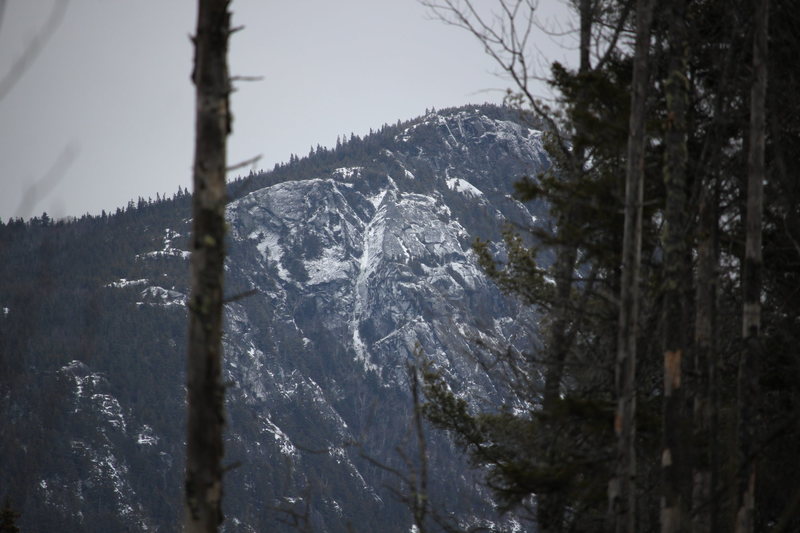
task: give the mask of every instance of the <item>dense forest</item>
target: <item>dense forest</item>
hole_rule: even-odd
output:
[[[521,414],[496,403],[477,411],[452,394],[435,368],[428,369],[425,412],[434,424],[451,432],[477,464],[489,468],[488,482],[507,507],[530,506],[542,531],[795,531],[800,529],[800,489],[794,453],[800,441],[798,421],[798,310],[800,306],[800,181],[797,176],[797,66],[789,57],[797,48],[798,11],[792,1],[636,1],[581,0],[573,2],[580,59],[576,69],[554,63],[547,77],[560,97],[549,107],[533,96],[530,82],[536,73],[529,40],[535,5],[524,1],[497,1],[495,17],[484,17],[472,2],[426,2],[438,17],[473,34],[516,84],[508,99],[533,111],[549,125],[550,153],[556,163],[550,172],[519,181],[518,192],[523,199],[546,199],[554,222],[551,231],[534,230],[535,246],[526,245],[522,228],[510,229],[505,238],[509,258],[495,258],[484,241],[475,243],[485,269],[505,289],[545,312],[542,352],[521,358],[507,353],[486,354],[533,407]],[[532,386],[530,375],[544,367],[544,386]],[[556,253],[553,265],[537,262],[544,250]]]

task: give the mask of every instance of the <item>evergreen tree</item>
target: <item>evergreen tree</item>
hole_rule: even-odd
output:
[[[509,229],[500,246],[478,240],[476,248],[485,271],[505,289],[541,309],[544,344],[530,366],[520,362],[519,373],[543,372],[544,384],[517,381],[516,396],[536,399],[528,416],[474,411],[450,396],[435,372],[430,374],[428,414],[436,424],[453,432],[478,464],[490,466],[489,482],[504,502],[536,495],[540,526],[553,531],[594,531],[585,518],[600,508],[587,494],[574,491],[570,465],[577,457],[586,462],[612,452],[612,443],[600,431],[578,437],[594,444],[593,454],[578,455],[582,445],[566,436],[565,425],[578,426],[564,404],[583,400],[605,410],[614,393],[613,366],[606,353],[616,353],[626,341],[632,347],[626,355],[640,362],[618,394],[637,405],[636,414],[618,412],[620,435],[635,424],[635,439],[629,438],[617,462],[626,463],[635,452],[637,469],[623,473],[639,486],[627,493],[627,509],[640,511],[636,526],[627,513],[615,521],[626,531],[732,531],[737,520],[744,531],[761,530],[774,523],[790,529],[797,500],[790,489],[792,473],[779,472],[781,442],[791,448],[797,440],[798,405],[796,387],[763,370],[771,363],[783,369],[794,368],[796,349],[784,342],[797,337],[779,316],[793,298],[766,288],[773,285],[800,287],[783,260],[800,257],[798,205],[765,199],[772,193],[798,200],[798,182],[787,159],[788,128],[798,123],[789,82],[798,74],[793,62],[765,55],[767,40],[771,50],[789,50],[797,41],[788,30],[766,26],[765,3],[703,1],[656,4],[651,39],[642,40],[652,70],[644,104],[650,138],[639,164],[625,152],[625,135],[637,136],[619,118],[632,116],[635,109],[624,102],[636,67],[630,46],[618,47],[616,37],[631,38],[634,19],[628,16],[632,2],[588,1],[574,3],[577,13],[590,12],[593,23],[580,23],[580,39],[611,43],[610,53],[597,55],[596,68],[573,71],[554,63],[551,81],[563,97],[557,114],[531,97],[519,40],[528,3],[515,2],[517,19],[503,20],[507,34],[483,22],[468,2],[428,2],[443,17],[475,34],[518,86],[512,101],[530,106],[547,124],[548,146],[554,165],[547,174],[520,180],[520,199],[545,199],[558,226],[554,233],[535,228],[530,239]],[[621,211],[632,206],[642,208],[641,282],[630,285],[640,289],[639,332],[629,339],[612,335],[620,292],[625,286],[625,266],[639,261],[623,258]],[[619,176],[625,165],[642,168],[644,201],[625,200]],[[564,521],[546,519],[541,510],[561,497],[572,514]],[[796,19],[786,3],[773,4],[786,28]],[[571,453],[561,454],[535,443],[560,441]],[[752,336],[753,306],[760,303],[759,338]],[[764,185],[764,200],[747,181],[748,158],[752,179]],[[763,205],[763,219],[751,217],[746,203]],[[756,465],[771,471],[770,483],[754,474]],[[596,476],[582,476],[587,487],[609,471],[598,469]],[[741,345],[742,310],[750,322]],[[574,269],[565,259],[570,248],[576,251]],[[767,261],[752,252],[758,248],[775,260]],[[621,25],[597,18],[615,14]],[[489,251],[505,248],[503,261]],[[768,68],[770,85],[762,85]],[[780,407],[769,398],[784,398]],[[751,244],[763,234],[763,244]]]

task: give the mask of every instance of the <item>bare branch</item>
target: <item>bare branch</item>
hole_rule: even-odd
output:
[[[605,52],[592,70],[598,71],[601,70],[610,57],[612,53],[616,48],[620,36],[629,17],[633,3],[633,0],[628,0],[626,3],[622,13],[612,34]]]
[[[226,172],[230,172],[242,168],[249,166],[253,166],[263,157],[260,153],[259,155],[236,164],[226,167]]]
[[[0,0],[0,28],[2,27],[2,23],[3,17],[5,10],[6,4],[6,0]]]
[[[223,299],[223,304],[229,304],[257,294],[259,291],[256,289],[252,289],[247,291],[246,291],[229,296]]]
[[[560,151],[569,155],[570,150],[560,131],[558,124],[541,102],[532,92],[530,81],[536,79],[546,79],[531,72],[526,59],[526,47],[535,24],[534,14],[537,6],[535,0],[500,0],[501,14],[493,14],[493,21],[480,14],[471,0],[420,0],[421,4],[428,8],[433,16],[444,23],[464,29],[473,35],[483,46],[485,51],[511,79],[526,102],[538,117],[543,119],[554,136]]]
[[[260,76],[250,76],[238,75],[230,77],[231,82],[235,81],[256,82],[264,80],[264,76],[258,75]]]
[[[0,79],[0,100],[3,100],[30,67],[63,20],[64,15],[68,6],[68,0],[58,0],[54,5],[45,23],[41,29],[34,37],[21,55],[14,63],[2,79]],[[1,20],[5,5],[5,0],[0,5],[0,18]]]

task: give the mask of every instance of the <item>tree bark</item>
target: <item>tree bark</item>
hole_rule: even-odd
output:
[[[756,464],[755,449],[759,399],[759,361],[762,351],[760,335],[761,325],[761,301],[763,184],[765,177],[765,115],[767,76],[768,0],[757,0],[756,5],[753,57],[753,79],[751,89],[750,139],[749,144],[745,255],[742,281],[743,297],[742,335],[743,343],[739,365],[738,394],[738,428],[740,461],[736,523],[735,533],[753,533],[754,527]]]
[[[638,331],[639,297],[639,273],[641,256],[645,134],[645,107],[648,83],[648,59],[653,0],[637,0],[636,36],[630,113],[626,178],[625,215],[622,257],[618,343],[615,373],[615,384],[618,400],[614,424],[617,440],[616,475],[609,484],[609,511],[617,532],[636,533],[636,481],[637,473],[635,447],[636,390],[635,386],[636,364],[636,343]]]
[[[717,362],[715,344],[715,326],[717,287],[717,244],[718,228],[717,214],[718,194],[716,181],[706,184],[704,196],[701,200],[699,218],[699,230],[697,238],[697,259],[693,371],[696,377],[693,395],[692,478],[692,533],[712,533],[716,513],[716,501],[712,496],[716,472],[712,439],[716,431],[717,406],[716,398]]]
[[[216,532],[223,520],[221,507],[223,467],[224,388],[221,382],[222,362],[222,329],[226,186],[226,139],[230,131],[230,117],[228,103],[230,89],[227,60],[230,17],[227,0],[200,0],[195,45],[195,63],[192,78],[196,88],[196,107],[192,246],[191,267],[191,291],[189,303],[189,340],[187,373],[188,405],[184,529],[187,533]]]
[[[664,145],[665,224],[662,236],[662,246],[664,253],[664,349],[663,358],[664,380],[663,417],[663,441],[661,459],[662,481],[661,513],[660,520],[662,533],[678,533],[682,528],[683,512],[682,483],[684,464],[684,425],[682,421],[682,364],[686,352],[685,293],[688,270],[686,263],[686,185],[687,139],[686,114],[688,95],[685,0],[674,0],[664,12],[667,17],[669,50],[669,70],[665,85],[666,108],[667,112]]]

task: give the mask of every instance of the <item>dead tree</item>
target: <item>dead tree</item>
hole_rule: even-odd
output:
[[[635,446],[636,382],[636,351],[638,328],[639,300],[639,274],[641,259],[644,172],[645,132],[645,107],[648,83],[648,61],[651,24],[654,0],[638,0],[636,16],[636,37],[633,68],[628,144],[620,298],[620,309],[615,374],[615,386],[617,397],[617,406],[614,423],[615,433],[617,437],[616,474],[609,483],[609,515],[617,533],[636,533],[636,482],[637,472]]]
[[[757,0],[756,6],[753,56],[753,77],[751,89],[750,136],[748,159],[748,170],[745,256],[742,282],[743,300],[742,332],[743,344],[739,365],[738,392],[738,426],[740,466],[735,533],[752,533],[754,529],[756,467],[755,454],[759,396],[759,360],[762,354],[761,331],[762,245],[763,184],[765,177],[765,117],[767,70],[768,0]]]
[[[193,176],[193,215],[191,267],[191,292],[189,302],[189,339],[187,372],[188,406],[184,529],[187,533],[216,532],[223,520],[221,507],[223,467],[224,387],[221,381],[222,361],[222,330],[226,187],[226,140],[230,130],[229,96],[230,86],[227,62],[228,39],[231,32],[227,0],[200,0],[195,45],[194,71],[192,77],[196,90],[195,150]]]
[[[687,341],[684,324],[686,305],[684,288],[688,282],[686,215],[686,169],[688,156],[686,114],[688,99],[687,57],[685,0],[675,0],[664,12],[668,24],[669,69],[665,83],[667,118],[665,126],[663,175],[666,195],[664,214],[665,226],[662,238],[662,246],[664,253],[664,344],[663,361],[664,381],[663,418],[663,441],[661,457],[662,483],[661,513],[660,520],[662,533],[678,533],[682,527],[685,502],[683,498],[681,482],[685,466],[685,434],[682,416],[682,369]]]

